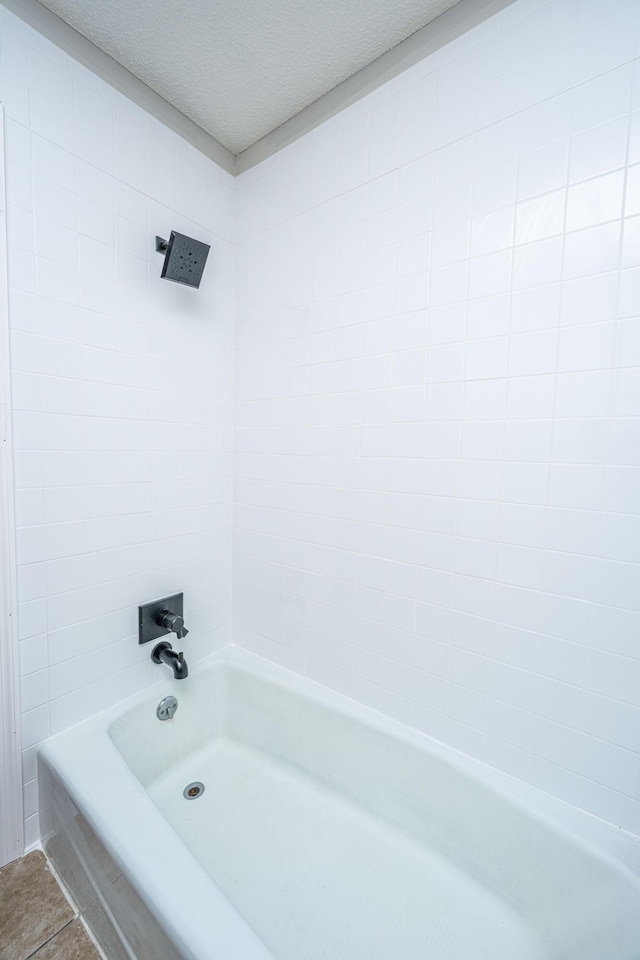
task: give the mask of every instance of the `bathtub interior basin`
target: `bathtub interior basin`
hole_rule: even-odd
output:
[[[159,693],[178,697],[178,709],[172,721],[158,722],[154,712],[159,696],[145,696],[48,742],[42,760],[102,841],[181,958],[299,960],[416,960],[431,956],[440,960],[640,960],[640,882],[628,869],[487,781],[480,766],[467,765],[452,751],[335,694],[232,648],[182,683],[167,682]],[[205,788],[191,800],[184,789],[196,781]]]

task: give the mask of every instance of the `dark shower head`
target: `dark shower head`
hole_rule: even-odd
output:
[[[171,230],[170,238],[168,242],[156,235],[156,251],[165,253],[165,257],[161,277],[170,280],[198,288],[210,249],[209,245]]]

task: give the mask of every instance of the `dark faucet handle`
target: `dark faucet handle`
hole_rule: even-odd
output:
[[[167,610],[161,612],[158,616],[157,621],[162,627],[176,634],[178,639],[182,639],[186,636],[188,632],[184,626],[184,620],[182,616],[174,614],[171,611]]]

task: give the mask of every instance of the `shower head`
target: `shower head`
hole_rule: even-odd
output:
[[[209,245],[171,230],[169,241],[156,236],[156,251],[165,254],[161,277],[170,280],[198,288],[210,249]]]

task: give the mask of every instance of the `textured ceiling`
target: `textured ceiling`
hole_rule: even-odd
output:
[[[184,0],[42,0],[43,4],[120,63],[234,153],[243,150],[453,5],[459,0],[322,0]]]

